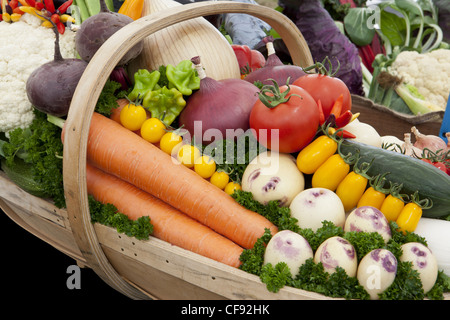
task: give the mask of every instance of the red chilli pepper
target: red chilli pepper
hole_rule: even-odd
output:
[[[44,10],[44,4],[42,2],[38,1],[36,1],[34,6],[36,10],[41,11],[43,8]]]
[[[352,118],[353,115],[351,111],[350,110],[346,110],[345,112],[335,119],[335,124],[337,128],[339,128],[343,127],[349,123]]]
[[[330,112],[330,114],[334,114],[334,115],[336,118],[340,116],[342,110],[343,102],[343,94],[341,94],[336,100]]]
[[[319,124],[321,125],[325,123],[325,118],[322,105],[320,98],[317,102],[318,107],[319,111]]]
[[[65,33],[65,25],[61,22],[59,22],[56,24],[57,28],[58,31],[61,35]]]
[[[67,1],[60,5],[60,6],[57,10],[60,14],[64,14],[71,5],[72,5],[73,1],[74,0],[70,0],[68,1]]]
[[[13,10],[17,8],[18,6],[18,0],[11,0],[9,4],[9,5]]]
[[[19,0],[20,3],[25,6],[35,7],[35,0]]]
[[[47,10],[52,13],[56,12],[55,11],[55,8],[53,0],[44,0],[46,10]]]

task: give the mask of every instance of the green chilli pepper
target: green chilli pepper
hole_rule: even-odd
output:
[[[175,88],[168,88],[165,86],[160,89],[149,91],[144,96],[142,104],[147,110],[151,112],[151,116],[156,118],[163,119],[165,124],[170,125],[180,113],[186,105],[186,102],[183,97],[183,94]]]
[[[150,73],[147,69],[139,69],[134,75],[134,85],[133,90],[129,93],[128,97],[131,101],[135,101],[138,97],[143,98],[146,93],[154,89],[159,80],[161,75],[159,71],[156,70]]]
[[[166,67],[166,75],[169,82],[169,88],[176,88],[184,95],[192,95],[192,90],[200,89],[200,79],[197,74],[195,69],[192,67],[193,65],[192,61],[188,60],[182,60],[176,67],[169,64]]]

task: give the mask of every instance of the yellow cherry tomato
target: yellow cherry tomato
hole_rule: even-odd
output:
[[[405,205],[401,211],[396,221],[397,225],[398,225],[400,230],[404,233],[409,232],[414,232],[418,224],[418,223],[422,216],[422,208],[417,204],[412,202]]]
[[[177,159],[184,165],[189,168],[193,168],[195,162],[197,158],[201,156],[201,154],[200,150],[196,147],[191,145],[186,144],[182,146],[181,147],[177,153]]]
[[[128,129],[132,131],[139,130],[144,122],[147,118],[147,114],[145,109],[141,106],[133,103],[130,103],[123,107],[120,113],[120,121],[123,126]]]
[[[336,194],[338,195],[342,202],[344,206],[345,211],[348,211],[356,206],[359,200],[362,196],[366,188],[368,182],[367,178],[353,171],[351,171],[339,184],[336,190]]]
[[[140,131],[141,135],[142,138],[151,143],[158,143],[166,132],[166,127],[162,121],[160,119],[156,118],[150,118],[146,120],[145,120],[141,127]]]
[[[336,152],[337,148],[337,143],[331,138],[325,135],[321,135],[312,142],[300,151],[297,157],[296,163],[300,171],[306,174],[312,174],[331,156]]]
[[[160,149],[166,153],[170,155],[171,155],[180,147],[181,147],[183,139],[181,136],[174,132],[166,132],[162,137],[160,141]]]
[[[212,175],[216,170],[216,164],[214,160],[210,157],[206,155],[200,156],[202,157],[197,158],[194,164],[194,169],[197,174],[206,179],[211,177]]]
[[[338,186],[343,179],[347,176],[350,170],[350,165],[345,162],[338,152],[327,159],[324,163],[320,165],[314,173],[312,177],[312,187],[316,188],[320,187],[322,188],[326,188],[334,192]]]
[[[395,196],[390,194],[385,198],[380,208],[380,210],[387,219],[389,221],[393,221],[397,220],[397,219],[405,205],[404,201],[398,197]]]
[[[241,185],[233,181],[232,181],[228,183],[227,184],[224,189],[224,190],[227,194],[231,195],[237,190],[241,190]]]
[[[218,187],[223,190],[225,188],[229,181],[229,176],[226,172],[222,171],[218,171],[214,172],[210,179],[210,182],[214,185]]]

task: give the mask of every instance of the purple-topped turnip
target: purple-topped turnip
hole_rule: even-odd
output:
[[[293,278],[298,274],[300,268],[308,259],[313,258],[313,252],[311,247],[305,238],[299,234],[289,230],[282,230],[275,234],[271,239],[267,245],[264,256],[264,264],[270,263],[274,268],[278,262],[282,262],[286,263],[290,271]]]
[[[337,267],[343,268],[349,277],[355,277],[357,269],[357,256],[356,251],[352,244],[347,240],[343,238],[338,236],[334,236],[325,240],[318,248],[315,253],[314,260],[315,264],[321,262],[323,266],[325,271],[331,274],[335,272]]]
[[[370,299],[375,300],[379,300],[379,294],[386,290],[393,282],[396,276],[398,263],[396,258],[393,253],[386,249],[375,249],[366,254],[361,260],[357,272],[357,278],[361,286],[363,286],[370,296]]]
[[[401,245],[402,252],[402,256],[398,260],[403,261],[412,262],[412,268],[418,271],[424,292],[427,293],[434,285],[436,281],[438,274],[438,268],[437,261],[430,249],[421,243],[415,242],[411,242]]]
[[[347,217],[344,227],[344,231],[348,232],[351,231],[361,232],[359,231],[368,232],[376,232],[380,234],[383,238],[386,243],[390,240],[392,236],[391,231],[388,220],[386,218],[380,210],[374,207],[370,206],[362,206],[353,210]]]
[[[261,153],[252,160],[247,167],[244,172],[241,183],[243,191],[251,192],[255,200],[263,204],[267,204],[271,200],[279,201],[279,206],[289,206],[292,200],[296,195],[304,189],[305,182],[303,174],[297,168],[294,157],[289,154],[268,151]]]
[[[297,219],[297,223],[300,228],[309,228],[315,231],[323,226],[323,221],[328,221],[334,223],[336,226],[343,227],[345,220],[345,211],[341,199],[332,191],[325,188],[308,188],[298,194],[292,201],[290,205],[291,215]]]

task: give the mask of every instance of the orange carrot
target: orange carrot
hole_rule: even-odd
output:
[[[129,102],[127,99],[123,98],[124,99],[119,99],[117,100],[118,106],[117,108],[113,108],[111,113],[110,118],[120,124],[120,115],[122,108],[128,104]]]
[[[243,250],[241,247],[202,224],[187,216],[171,206],[147,193],[124,181],[116,177],[106,173],[88,164],[86,168],[86,172],[88,193],[92,195],[96,200],[105,203],[113,204],[120,212],[126,215],[131,219],[135,220],[143,216],[149,216],[151,222],[153,226],[153,236],[169,243],[237,268],[240,264],[239,258]]]
[[[87,146],[87,159],[97,167],[126,181],[147,192],[178,209],[194,219],[211,228],[244,248],[252,248],[257,239],[264,234],[265,228],[269,228],[274,235],[278,230],[276,226],[259,214],[246,209],[239,204],[230,196],[201,177],[193,171],[178,163],[172,157],[112,120],[97,113],[93,113]]]

